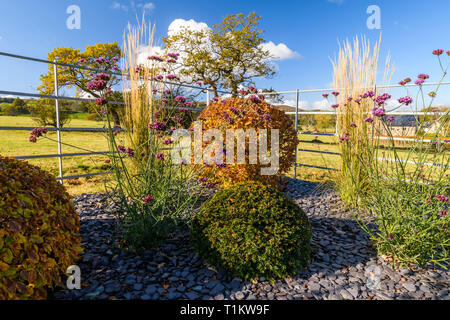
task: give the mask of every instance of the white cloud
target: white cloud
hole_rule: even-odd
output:
[[[130,8],[134,11],[136,11],[136,8],[142,9],[149,12],[154,11],[155,7],[154,3],[150,2],[147,2],[143,3],[138,1],[137,4],[135,1],[131,0],[127,6],[127,4],[123,4],[117,1],[114,1],[110,8],[116,10],[121,10],[127,12]]]
[[[119,10],[128,11],[128,6],[120,3],[116,1],[115,0],[111,6],[111,8],[115,10]]]
[[[155,9],[155,5],[151,2],[146,2],[148,3],[142,3],[144,4],[138,3],[137,6],[138,8],[142,8],[142,9],[150,12],[154,10]]]
[[[290,49],[286,44],[283,43],[275,44],[272,40],[261,45],[262,48],[270,52],[271,56],[273,57],[272,60],[281,60],[297,58],[301,57],[300,54]],[[188,20],[182,19],[175,19],[169,26],[168,31],[168,35],[171,36],[177,34],[185,28],[189,29],[193,31],[207,31],[211,29],[206,23],[202,22],[198,22],[192,19]]]
[[[262,48],[267,51],[271,54],[273,60],[283,60],[287,59],[300,58],[301,56],[300,54],[288,48],[286,44],[282,43],[277,44],[277,46],[274,42],[270,41],[261,45]]]
[[[152,55],[162,55],[164,51],[161,47],[157,46],[153,46],[152,48],[149,48],[149,46],[141,46],[139,52],[138,60],[138,64],[146,65],[150,64],[149,63],[148,57]]]
[[[185,28],[189,29],[193,31],[205,31],[210,30],[209,26],[205,23],[203,22],[196,22],[196,21],[192,19],[188,20],[180,19],[176,19],[171,22],[171,23],[168,28],[168,36],[171,36],[176,34],[183,30]]]

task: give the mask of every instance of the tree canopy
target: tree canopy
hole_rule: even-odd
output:
[[[221,22],[208,29],[195,30],[185,27],[179,32],[163,38],[166,50],[179,52],[181,57],[180,73],[193,83],[201,80],[206,85],[211,86],[217,97],[219,88],[228,89],[237,94],[240,85],[247,85],[252,83],[252,79],[256,77],[270,77],[274,75],[274,66],[269,61],[271,54],[261,46],[265,41],[262,36],[263,30],[258,28],[260,17],[251,11],[246,17],[242,14],[226,15]]]

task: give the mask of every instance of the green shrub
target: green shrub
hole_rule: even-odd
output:
[[[229,188],[218,191],[211,199],[206,202],[193,220],[192,229],[192,236],[194,247],[203,259],[222,269],[227,270],[236,276],[250,280],[259,277],[270,279],[294,274],[300,268],[304,268],[309,264],[311,249],[309,241],[312,235],[310,223],[305,213],[290,199],[273,187],[268,186],[255,182],[241,182]]]
[[[30,165],[26,162],[0,156],[0,300],[11,299],[44,299],[46,295],[46,289],[62,284],[62,276],[66,271],[68,266],[73,265],[81,249],[79,231],[79,217],[68,194],[62,185],[56,181],[53,176],[35,166]]]
[[[25,107],[21,106],[17,106],[10,104],[3,107],[2,108],[2,115],[7,116],[16,116],[21,115],[28,114],[30,113],[28,109]]]
[[[40,100],[38,101],[34,101],[29,103],[29,107],[31,115],[33,119],[39,126],[46,127],[50,126],[57,127],[56,110],[55,103],[47,100]],[[59,121],[61,127],[62,127],[70,122],[70,113],[66,107],[60,104]]]

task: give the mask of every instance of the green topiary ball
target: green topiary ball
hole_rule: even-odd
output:
[[[255,182],[243,182],[219,191],[201,207],[200,211],[193,220],[192,231],[192,236],[194,247],[203,259],[219,268],[229,271],[232,275],[251,280],[261,277],[272,280],[294,274],[299,269],[305,268],[309,264],[311,251],[310,240],[312,235],[311,226],[305,213],[290,199],[275,188]]]
[[[11,299],[46,299],[46,290],[63,284],[62,276],[70,265],[74,264],[81,249],[81,239],[78,234],[80,229],[79,217],[69,196],[62,185],[50,174],[26,162],[0,156],[0,300]]]

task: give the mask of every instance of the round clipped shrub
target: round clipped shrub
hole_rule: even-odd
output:
[[[200,210],[193,220],[191,235],[194,247],[201,257],[206,261],[241,278],[252,280],[261,277],[271,280],[293,274],[309,264],[311,251],[310,240],[312,233],[310,224],[306,215],[295,203],[276,188],[256,182],[241,182],[229,188],[220,190],[211,198],[203,204]]]
[[[231,129],[255,129],[258,137],[260,133],[259,129],[267,129],[267,150],[271,151],[271,133],[270,129],[279,129],[279,134],[278,171],[274,174],[261,174],[261,168],[270,167],[270,164],[262,163],[259,154],[261,153],[258,139],[257,143],[258,157],[256,164],[249,163],[249,141],[246,137],[246,155],[245,164],[238,163],[236,141],[234,153],[235,158],[233,164],[221,165],[217,165],[217,163],[206,163],[207,167],[208,175],[213,177],[214,182],[218,183],[225,187],[229,186],[235,183],[245,181],[258,181],[275,186],[280,186],[281,178],[291,167],[295,159],[295,149],[298,144],[298,139],[292,119],[281,110],[274,107],[256,96],[248,98],[231,98],[215,102],[207,106],[198,117],[197,120],[202,120],[202,127],[203,131],[214,128],[222,131],[225,150],[222,154],[212,156],[219,156],[223,158],[223,163],[226,164],[226,154],[229,150],[226,147],[226,130]],[[204,141],[204,149],[209,144]]]
[[[81,239],[79,235],[79,217],[69,196],[62,185],[50,174],[26,162],[0,156],[0,300],[9,299],[46,299],[46,290],[62,284],[62,276],[66,271],[68,266],[73,265],[81,248]]]

